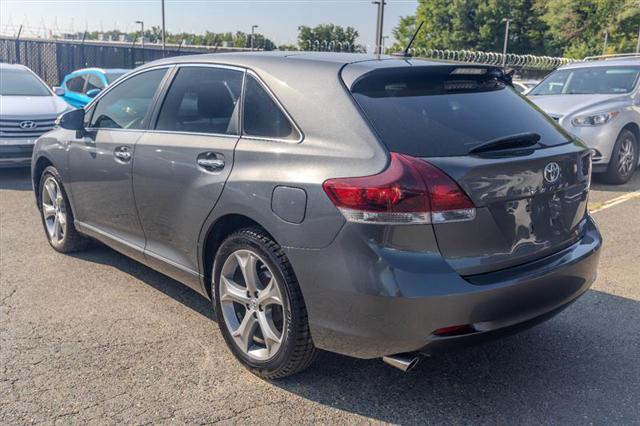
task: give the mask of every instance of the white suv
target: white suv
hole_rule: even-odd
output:
[[[52,129],[55,121],[58,116],[72,108],[60,97],[55,94],[35,73],[25,66],[0,63],[0,167],[23,166],[30,164],[34,143],[37,138]]]
[[[528,93],[529,98],[568,131],[580,138],[593,151],[593,172],[604,173],[605,180],[614,184],[622,184],[630,179],[639,163],[640,139],[640,56],[634,57],[627,56],[598,60],[587,60],[567,65],[553,72]]]

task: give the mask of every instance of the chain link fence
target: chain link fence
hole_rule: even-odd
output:
[[[248,50],[241,48],[230,48],[215,46],[186,46],[168,45],[163,53],[161,45],[147,44],[144,48],[139,44],[123,42],[103,42],[74,40],[18,39],[0,36],[0,62],[25,64],[51,86],[59,85],[64,76],[75,70],[88,67],[117,68],[131,69],[148,62],[165,57],[203,53],[209,53]]]

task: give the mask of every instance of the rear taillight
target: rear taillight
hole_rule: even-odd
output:
[[[390,165],[384,171],[377,175],[362,177],[330,179],[324,182],[323,187],[328,196],[348,221],[363,223],[392,224],[414,224],[439,223],[471,220],[475,218],[475,207],[467,195],[452,179],[439,169],[423,160],[396,153],[391,153]]]

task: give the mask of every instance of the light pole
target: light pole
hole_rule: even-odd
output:
[[[639,27],[638,34],[638,38],[637,42],[636,49],[635,53],[637,54],[640,53],[640,29]]]
[[[602,55],[605,55],[606,53],[607,46],[608,42],[608,30],[605,30],[604,36],[604,40],[603,49]]]
[[[258,25],[252,25],[251,28],[251,50],[254,50],[255,30],[255,29],[259,27]]]
[[[144,21],[139,20],[134,22],[137,24],[140,24],[141,26],[141,43],[143,51],[144,49]]]
[[[506,57],[508,44],[508,40],[510,24],[511,19],[509,18],[505,18],[501,21],[506,23],[505,24],[505,31],[503,47],[503,54],[502,67],[504,68],[506,65]]]
[[[141,26],[141,38],[142,56],[142,62],[145,63],[144,53],[144,43],[145,45],[144,36],[144,21],[139,20],[134,22],[137,24],[140,24]]]
[[[163,57],[165,54],[166,47],[165,36],[165,4],[164,0],[161,0],[162,21],[162,43]]]
[[[382,53],[383,37],[384,10],[384,6],[386,5],[386,0],[377,0],[372,2],[372,4],[376,4],[378,8],[377,11],[376,34],[375,49],[375,54],[379,55]]]

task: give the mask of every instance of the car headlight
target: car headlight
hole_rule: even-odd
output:
[[[610,111],[601,113],[586,115],[575,117],[572,121],[573,126],[598,126],[606,124],[619,114],[619,111]]]

